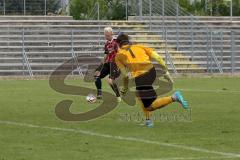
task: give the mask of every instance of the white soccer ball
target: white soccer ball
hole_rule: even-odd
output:
[[[96,102],[96,97],[92,94],[88,94],[86,98],[87,102],[92,103]]]

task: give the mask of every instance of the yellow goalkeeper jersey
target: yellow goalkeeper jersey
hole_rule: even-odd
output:
[[[115,61],[118,67],[121,71],[124,75],[125,74],[129,71],[134,78],[139,76],[149,71],[153,66],[152,59],[156,60],[162,67],[164,71],[167,71],[167,68],[165,63],[162,58],[158,55],[158,53],[151,48],[141,45],[124,45],[119,49],[115,58]]]

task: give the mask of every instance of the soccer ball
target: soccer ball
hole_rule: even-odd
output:
[[[92,103],[96,102],[96,97],[92,94],[88,94],[86,98],[87,102]]]

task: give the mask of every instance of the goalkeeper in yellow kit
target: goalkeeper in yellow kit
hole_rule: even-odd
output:
[[[142,45],[133,45],[130,43],[128,35],[123,33],[119,33],[117,40],[119,44],[120,48],[115,58],[115,61],[120,70],[123,75],[123,79],[124,85],[121,92],[124,96],[128,90],[128,80],[129,72],[134,79],[136,86],[137,97],[140,101],[142,105],[142,108],[146,116],[146,125],[149,127],[153,126],[151,119],[151,111],[161,108],[173,102],[179,102],[185,110],[188,108],[188,103],[184,99],[181,93],[177,91],[171,96],[164,97],[158,98],[156,93],[153,87],[153,83],[156,78],[156,73],[155,68],[150,60],[155,59],[161,66],[164,74],[164,78],[171,83],[174,83],[169,73],[166,65],[162,58],[157,54],[157,52],[152,49]]]

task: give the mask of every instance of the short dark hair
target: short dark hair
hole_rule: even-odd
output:
[[[129,38],[130,37],[126,34],[122,32],[119,32],[119,33],[116,40],[117,42],[117,44],[118,42],[120,46],[127,44],[129,44],[130,43]]]

